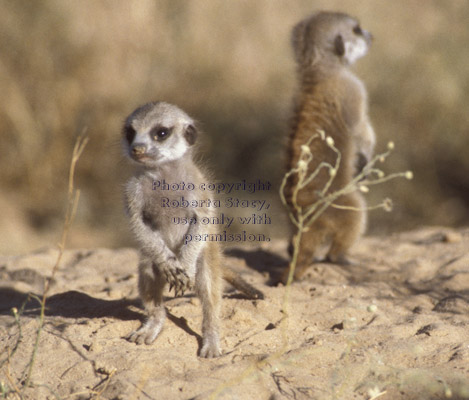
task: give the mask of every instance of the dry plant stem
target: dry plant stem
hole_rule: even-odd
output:
[[[291,286],[296,268],[302,236],[329,206],[346,209],[356,210],[355,208],[332,204],[334,201],[345,194],[358,190],[360,185],[368,185],[382,183],[397,177],[407,177],[407,173],[394,173],[386,176],[378,169],[373,166],[379,161],[384,162],[393,148],[389,148],[387,152],[375,156],[354,179],[341,189],[326,195],[335,177],[341,162],[341,154],[332,141],[327,138],[323,132],[319,131],[306,142],[304,152],[302,147],[302,154],[296,167],[286,173],[280,187],[280,198],[287,210],[290,219],[297,229],[293,239],[293,254],[289,266],[289,271],[281,310],[284,315],[281,321],[282,341],[282,346],[274,353],[262,360],[255,362],[248,367],[239,375],[230,381],[222,383],[212,393],[209,398],[214,399],[225,389],[241,382],[251,374],[263,368],[270,363],[279,359],[284,355],[288,347],[288,309],[290,301]],[[329,169],[329,178],[324,187],[319,194],[319,199],[310,206],[305,209],[298,205],[297,199],[299,191],[308,185],[319,173],[324,168]],[[308,165],[313,159],[313,155],[308,151],[310,143],[317,138],[325,141],[330,149],[336,153],[336,160],[333,166],[327,163],[320,163],[315,170],[308,175]],[[293,174],[297,174],[298,181],[294,188],[290,206],[285,197],[285,187],[288,180]],[[384,202],[378,205],[365,208],[367,209],[384,208]],[[370,179],[371,174],[377,174],[377,179]]]
[[[372,206],[368,206],[361,209],[357,209],[356,207],[346,206],[339,205],[335,204],[331,204],[330,206],[337,209],[348,210],[352,211],[365,210],[373,210],[381,208],[383,208],[383,203],[382,203]]]
[[[368,186],[383,183],[398,177],[406,177],[406,173],[393,173],[382,177],[382,171],[372,167],[379,161],[384,162],[391,152],[390,150],[375,156],[355,178],[348,184],[341,189],[328,195],[326,193],[333,181],[335,174],[330,174],[328,181],[320,194],[320,199],[304,210],[298,206],[297,201],[298,192],[311,182],[317,175],[322,168],[327,168],[331,171],[337,171],[340,165],[341,159],[340,153],[333,143],[327,143],[330,148],[336,153],[337,157],[334,167],[326,163],[322,163],[313,171],[309,177],[305,178],[306,173],[306,169],[298,167],[293,169],[286,174],[280,188],[280,195],[282,202],[289,210],[289,216],[292,221],[299,231],[306,231],[326,209],[330,206],[337,208],[351,210],[356,210],[355,208],[342,206],[333,204],[336,199],[343,195],[357,190],[358,185]],[[298,175],[298,182],[294,190],[292,197],[292,203],[295,213],[291,212],[284,195],[284,188],[289,177],[297,172]],[[383,208],[383,203],[365,208],[368,210]],[[311,155],[302,160],[308,165],[312,159]],[[312,139],[316,139],[319,135],[314,135],[307,143],[308,147]],[[375,179],[369,178],[373,173],[379,176]],[[320,139],[325,140],[322,134]]]
[[[285,289],[281,312],[285,315],[281,322],[282,343],[282,349],[281,347],[282,354],[286,351],[288,343],[288,328],[289,316],[288,309],[290,300],[291,288],[298,257],[301,240],[304,231],[301,227],[298,231],[294,237],[293,242],[293,252],[292,259],[289,265],[289,271]],[[303,219],[299,218],[300,227],[303,223]]]
[[[300,243],[303,230],[299,229],[295,239],[294,251],[291,263],[282,306],[282,311],[284,315],[281,322],[282,334],[282,346],[274,353],[260,361],[254,362],[241,373],[241,374],[229,381],[221,384],[213,391],[209,397],[212,400],[216,399],[221,392],[227,388],[235,385],[241,382],[250,375],[255,372],[262,369],[267,365],[283,356],[287,349],[288,345],[288,337],[287,333],[288,329],[288,314],[287,312],[292,281],[297,258],[299,253],[299,243]],[[297,169],[293,169],[286,174],[282,182],[280,192],[285,205],[286,203],[283,192],[287,179],[294,173],[300,171]],[[304,221],[300,212],[298,215],[300,221],[296,221],[291,213],[290,213],[295,225],[300,224],[301,227]]]
[[[46,279],[42,298],[37,300],[40,302],[41,307],[39,319],[39,325],[33,350],[29,364],[29,366],[25,383],[25,387],[29,386],[37,352],[41,333],[44,323],[46,301],[51,282],[55,275],[59,267],[64,250],[68,233],[76,213],[79,197],[79,190],[74,191],[74,179],[75,167],[88,141],[88,138],[82,135],[76,141],[73,151],[69,174],[68,197],[67,207],[61,239],[58,245],[59,253],[50,277]]]
[[[1,367],[7,362],[9,363],[11,358],[14,354],[18,348],[23,338],[21,325],[19,317],[22,313],[26,302],[22,305],[19,314],[15,307],[11,310],[15,319],[15,323],[17,324],[18,328],[18,338],[13,348],[13,350],[8,349],[7,356],[5,360],[0,363],[0,367]]]
[[[282,340],[282,346],[277,351],[261,361],[255,362],[248,367],[239,376],[228,382],[226,382],[218,386],[209,398],[214,399],[225,389],[243,381],[248,376],[254,372],[263,368],[270,363],[277,360],[284,355],[288,347],[288,309],[292,282],[299,252],[299,246],[303,232],[308,229],[305,225],[305,222],[308,217],[304,215],[302,208],[298,205],[296,200],[299,190],[305,186],[305,181],[310,182],[311,180],[307,175],[307,165],[312,159],[312,154],[307,154],[302,161],[306,162],[306,168],[299,166],[287,172],[282,181],[280,189],[280,198],[286,207],[287,203],[284,193],[284,189],[287,181],[294,173],[298,173],[298,182],[292,195],[292,204],[295,209],[296,217],[287,206],[290,218],[298,230],[294,238],[293,254],[286,286],[282,307],[282,312],[284,315],[281,322]],[[313,176],[316,176],[321,168],[333,168],[330,165],[323,163],[313,172]],[[313,136],[307,141],[308,147],[312,140],[320,136],[324,140],[325,138],[323,132]],[[339,168],[340,158],[339,157],[334,168]],[[327,183],[327,188],[331,185],[333,175]],[[321,214],[313,216],[311,224]],[[320,212],[324,211],[322,206]],[[340,152],[336,152],[340,157]]]
[[[14,393],[21,399],[23,398],[21,394],[21,392],[15,383],[11,376],[10,369],[10,354],[9,352],[8,359],[8,360],[6,372],[6,376],[14,391],[13,393]]]
[[[107,388],[113,375],[115,374],[116,370],[117,369],[113,369],[109,374],[104,384],[102,389],[98,392],[96,393],[96,397],[92,398],[95,400],[99,400],[101,397],[101,396]]]
[[[284,355],[287,346],[283,345],[280,349],[271,355],[264,359],[259,361],[255,361],[240,374],[236,377],[229,381],[221,384],[212,392],[208,398],[211,400],[215,400],[221,392],[226,389],[240,383],[249,376],[257,371],[261,370],[265,367],[270,363],[277,360]]]
[[[326,140],[327,145],[336,153],[336,159],[334,167],[324,162],[320,163],[318,167],[307,177],[309,163],[312,161],[313,157],[311,153],[307,153],[301,156],[297,166],[286,173],[282,181],[280,189],[280,196],[283,204],[287,207],[289,214],[291,220],[297,228],[303,232],[317,219],[334,200],[342,195],[351,191],[356,190],[355,184],[365,176],[364,170],[348,185],[341,190],[333,193],[327,196],[325,195],[329,189],[335,177],[335,173],[340,166],[341,160],[341,156],[340,152],[333,143],[327,141],[324,132],[320,132],[311,137],[305,145],[308,149],[311,142],[319,137],[323,140]],[[320,193],[320,199],[304,210],[298,205],[297,200],[299,191],[305,188],[319,173],[324,168],[329,169],[329,178],[324,187]],[[285,197],[284,191],[287,181],[293,173],[298,175],[298,182],[295,186],[292,196],[292,203],[295,213],[291,212]],[[302,166],[299,165],[302,161]],[[375,162],[379,159],[377,157]]]
[[[144,366],[140,372],[140,379],[135,388],[135,390],[130,400],[138,400],[141,393],[143,393],[143,389],[147,381],[149,380],[151,373],[150,369],[146,366]]]
[[[387,391],[383,391],[383,392],[378,393],[374,395],[372,397],[371,396],[369,400],[374,400],[378,398],[387,393]]]

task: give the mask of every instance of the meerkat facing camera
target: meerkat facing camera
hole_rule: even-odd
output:
[[[337,191],[347,185],[372,157],[375,141],[375,135],[368,116],[367,92],[363,84],[349,68],[357,60],[367,54],[372,38],[371,34],[362,28],[356,19],[344,13],[332,12],[319,12],[297,24],[292,30],[292,40],[299,81],[299,90],[295,99],[291,130],[288,141],[287,152],[287,170],[295,168],[300,158],[301,148],[311,136],[321,131],[333,139],[335,146],[341,153],[341,162],[327,194]],[[303,235],[300,245],[295,278],[300,278],[304,273],[306,268],[318,255],[319,248],[324,245],[328,246],[326,258],[330,262],[348,264],[347,252],[365,230],[366,221],[365,200],[358,190],[339,197],[335,204],[353,210],[328,207],[324,212]],[[319,193],[325,186],[329,178],[329,171],[323,168],[314,180],[298,193],[297,204],[304,208],[312,204],[319,199]],[[335,165],[337,154],[322,140],[312,140],[310,148],[313,158],[308,167],[309,175],[323,163]],[[293,192],[298,179],[295,175],[287,183],[285,191],[287,201],[291,206]]]
[[[205,205],[210,204],[210,194],[197,192],[200,183],[204,182],[204,176],[193,161],[192,154],[198,133],[193,121],[186,113],[175,106],[164,102],[153,102],[138,108],[127,118],[123,130],[123,142],[127,156],[138,164],[139,170],[127,183],[125,191],[126,210],[130,220],[131,229],[140,245],[139,278],[139,293],[148,315],[146,322],[127,337],[130,342],[151,344],[162,330],[166,315],[163,303],[163,290],[167,282],[177,295],[194,286],[197,294],[200,298],[203,311],[203,340],[200,357],[215,357],[220,354],[218,318],[221,296],[221,279],[223,278],[251,298],[263,298],[263,294],[222,264],[222,253],[218,241],[192,241],[184,243],[185,235],[205,235],[216,234],[217,229],[215,224],[201,225],[201,219],[214,215],[214,208],[209,206],[191,207],[166,207],[183,198],[191,205],[193,201]],[[192,183],[196,190],[170,191],[153,190],[155,181],[171,183]],[[194,222],[188,225],[172,223],[173,218],[179,218]]]

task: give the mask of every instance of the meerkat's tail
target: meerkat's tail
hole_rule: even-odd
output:
[[[247,298],[252,299],[264,299],[264,294],[260,291],[245,281],[241,276],[231,269],[225,266],[222,270],[223,279],[229,283],[236,289],[242,292]]]

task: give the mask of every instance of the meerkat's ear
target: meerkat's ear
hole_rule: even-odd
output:
[[[343,56],[345,53],[345,46],[344,41],[342,35],[338,34],[335,39],[334,41],[334,45],[336,53],[339,56]]]
[[[184,136],[186,140],[189,145],[193,145],[196,141],[198,134],[198,132],[194,125],[190,124],[191,125],[188,125],[184,133]]]

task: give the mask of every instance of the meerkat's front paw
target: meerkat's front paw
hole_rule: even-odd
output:
[[[144,343],[148,345],[153,343],[161,331],[164,321],[158,318],[151,317],[137,330],[130,333],[126,338],[129,341],[135,343],[139,345]]]
[[[204,337],[202,347],[200,351],[200,357],[207,358],[212,358],[217,357],[221,355],[221,351],[218,336],[211,336],[211,335],[208,337]]]
[[[162,271],[169,286],[170,292],[174,287],[175,295],[176,296],[180,295],[179,294],[183,295],[185,291],[191,289],[193,285],[192,279],[188,275],[180,263],[176,260],[172,260],[167,262]]]

